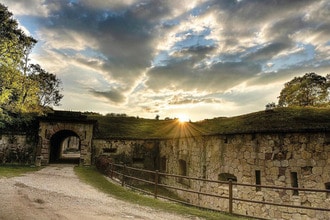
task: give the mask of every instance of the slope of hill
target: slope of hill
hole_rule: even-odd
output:
[[[146,119],[130,117],[112,117],[96,115],[89,116],[90,119],[94,119],[98,121],[98,125],[95,132],[95,138],[110,138],[137,139],[170,138],[185,137],[203,135],[242,133],[269,132],[282,132],[309,131],[321,130],[330,131],[330,108],[277,108],[272,111],[262,111],[234,117],[222,117],[195,122],[191,122],[181,123],[177,120],[164,120]]]

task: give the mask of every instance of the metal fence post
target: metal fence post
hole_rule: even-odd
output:
[[[232,188],[233,188],[232,180],[230,178],[229,182],[229,186],[228,184],[229,188],[229,213],[232,214],[233,204],[233,192]]]
[[[155,178],[154,193],[154,198],[157,198],[158,192],[158,187],[159,173],[158,172],[160,171],[156,170],[155,173]]]

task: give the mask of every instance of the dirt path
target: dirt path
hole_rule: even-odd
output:
[[[106,219],[147,219],[158,220],[169,219],[173,220],[190,219],[199,219],[194,217],[190,217],[179,216],[172,214],[124,202],[111,197],[80,181],[74,173],[72,165],[53,165],[36,172],[27,174],[23,176],[11,178],[0,178],[0,219],[17,219],[32,220],[36,219],[40,220],[47,219],[56,220],[71,219],[75,220]]]

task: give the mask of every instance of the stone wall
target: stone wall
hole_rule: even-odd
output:
[[[295,133],[239,134],[165,140],[160,142],[160,160],[167,163],[162,167],[168,173],[215,180],[225,180],[230,177],[239,183],[256,184],[275,186],[321,189],[329,188],[330,176],[330,133]],[[298,205],[326,208],[330,207],[330,196],[325,193],[298,192],[290,190],[277,190],[252,187],[234,186],[234,196],[244,199],[252,199],[283,204]],[[290,208],[234,201],[233,209],[234,213],[272,219],[330,219],[330,213],[321,211],[301,210]],[[219,195],[228,196],[228,186],[216,183],[205,183],[193,181],[184,181],[173,178],[162,178],[162,182],[180,187]],[[228,200],[196,195],[180,191],[178,195],[195,204],[222,210],[228,212]]]
[[[80,144],[80,159],[84,165],[91,165],[91,161],[92,149],[91,149],[93,134],[93,123],[76,122],[72,122],[68,121],[68,122],[63,121],[55,122],[45,120],[39,122],[39,134],[38,132],[39,139],[37,152],[37,156],[40,157],[41,163],[42,165],[46,165],[49,163],[51,150],[53,146],[51,146],[51,140],[55,135],[59,134],[57,138],[62,140],[62,142],[66,138],[71,136],[75,136],[79,138]]]
[[[0,164],[9,163],[31,164],[34,163],[35,155],[35,150],[36,142],[35,137],[24,134],[0,134]]]
[[[84,124],[71,125],[67,123],[46,123],[40,126],[39,134],[40,152],[48,160],[49,150],[51,137],[58,132],[65,130],[69,130],[75,133],[83,143],[82,154],[87,161],[86,165],[91,163],[90,158],[96,158],[101,155],[105,155],[114,158],[116,163],[124,163],[131,166],[175,174],[214,180],[224,180],[231,179],[240,183],[276,186],[321,189],[330,189],[330,132],[296,133],[274,133],[238,134],[219,135],[161,140],[116,140],[92,139],[92,125]],[[323,192],[318,193],[306,192],[297,192],[293,190],[277,190],[254,187],[233,186],[234,197],[238,198],[292,205],[299,205],[326,208],[330,208],[330,194]],[[233,208],[234,213],[270,219],[330,219],[330,213],[326,212],[266,205],[234,201]],[[35,155],[36,141],[24,134],[2,134],[0,140],[0,160],[5,155],[9,155],[19,161],[18,152],[31,151],[29,157]],[[167,178],[161,177],[162,183],[197,191],[220,195],[228,196],[228,184],[206,183],[177,178]],[[186,192],[178,191],[177,194],[191,203],[224,211],[228,211],[228,200],[193,194]]]
[[[110,157],[114,159],[115,163],[124,163],[130,166],[152,170],[158,169],[159,147],[158,149],[159,141],[151,140],[112,140],[94,139],[92,146],[94,153],[94,157],[97,158],[102,155]]]

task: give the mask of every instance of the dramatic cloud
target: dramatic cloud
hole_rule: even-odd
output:
[[[4,4],[12,11],[24,29],[39,41],[31,56],[33,62],[37,62],[48,71],[58,74],[64,84],[64,97],[61,109],[95,111],[104,113],[117,112],[154,118],[156,113],[164,117],[174,117],[180,113],[188,114],[193,120],[246,113],[263,109],[268,102],[277,102],[277,98],[284,83],[296,76],[311,72],[323,75],[330,73],[330,1],[290,0],[261,1],[257,0],[187,0],[181,1],[159,0],[116,0],[112,1],[76,0],[59,1],[55,0],[0,0]]]
[[[124,96],[118,91],[97,91],[93,89],[91,89],[90,92],[92,92],[95,96],[104,97],[111,101],[111,102],[120,103],[124,101]]]

